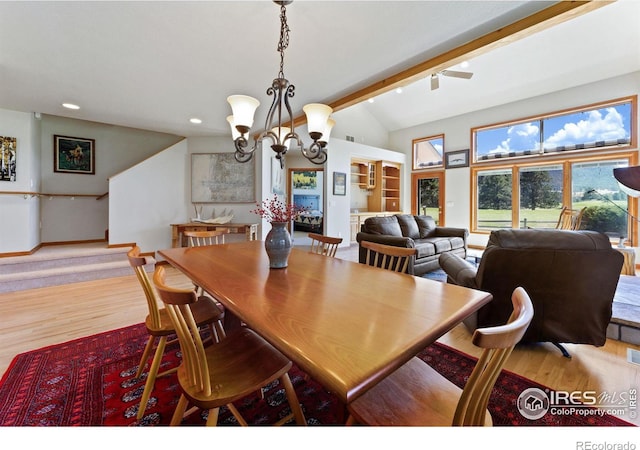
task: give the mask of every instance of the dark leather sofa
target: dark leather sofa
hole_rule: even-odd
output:
[[[401,247],[418,249],[417,256],[412,258],[409,264],[408,273],[419,276],[439,268],[439,256],[444,253],[452,253],[464,259],[467,254],[467,242],[468,230],[464,228],[444,227],[436,226],[434,219],[430,216],[415,216],[408,214],[397,214],[392,216],[367,218],[362,226],[362,230],[357,234],[356,239],[359,245],[359,263],[366,263],[366,250],[360,244],[363,240]]]
[[[511,312],[511,295],[516,286],[522,286],[531,297],[534,307],[534,318],[521,342],[553,342],[568,356],[561,343],[591,344],[595,346],[603,346],[606,340],[606,331],[611,317],[613,299],[624,259],[621,253],[613,249],[607,236],[594,231],[535,230],[529,229],[507,229],[492,232],[478,268],[452,254],[440,255],[440,265],[447,274],[449,282],[490,292],[493,296],[493,300],[464,322],[471,329],[505,323]]]

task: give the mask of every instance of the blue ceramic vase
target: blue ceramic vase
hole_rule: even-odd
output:
[[[291,236],[287,228],[287,222],[271,222],[271,229],[267,234],[265,240],[265,248],[269,258],[270,268],[278,269],[279,268],[286,268],[288,265],[288,259],[291,251],[292,243]]]

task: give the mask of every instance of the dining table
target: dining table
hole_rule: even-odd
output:
[[[346,405],[384,378],[492,299],[489,293],[406,274],[398,273],[343,259],[314,254],[305,249],[293,247],[286,268],[270,270],[268,257],[262,241],[248,241],[200,247],[173,248],[159,251],[159,255],[224,305],[226,311],[256,332],[289,358],[301,369],[335,395]]]

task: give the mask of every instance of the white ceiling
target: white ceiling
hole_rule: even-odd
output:
[[[279,7],[268,1],[153,1],[149,2],[95,1],[0,1],[0,108],[19,111],[30,111],[189,136],[228,135],[226,96],[239,92],[259,98],[262,105],[255,124],[262,124],[270,101],[265,92],[278,72]],[[292,38],[285,55],[285,75],[297,88],[292,103],[296,117],[305,103],[332,101],[545,8],[555,2],[529,1],[326,1],[297,0],[286,9]],[[403,94],[387,93],[366,106],[389,131],[621,74],[640,71],[640,0],[620,0],[583,16],[469,61],[474,75],[471,81],[440,77],[440,90],[430,91],[427,79],[405,87]],[[77,112],[60,107],[64,101],[82,106]],[[188,123],[191,116],[203,119],[201,126]]]

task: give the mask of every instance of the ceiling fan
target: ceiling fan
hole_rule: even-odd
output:
[[[431,90],[435,90],[439,88],[439,75],[460,78],[469,79],[473,76],[473,72],[469,72],[450,70],[444,70],[439,72],[438,72],[431,75]]]

